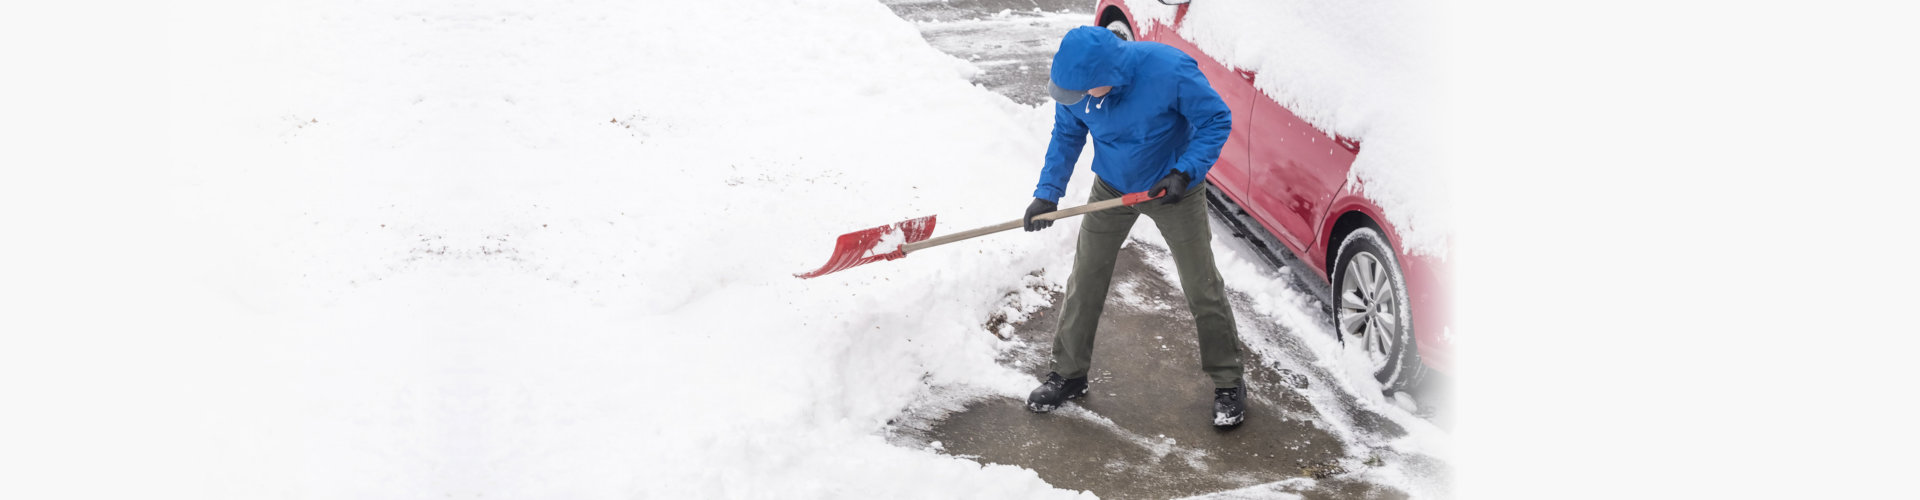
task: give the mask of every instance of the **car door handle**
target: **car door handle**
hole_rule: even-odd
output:
[[[1255,73],[1246,70],[1240,69],[1233,70],[1241,77],[1245,80],[1249,82],[1254,81],[1255,77]]]

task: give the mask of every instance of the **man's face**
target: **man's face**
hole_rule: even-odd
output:
[[[1088,90],[1087,94],[1094,97],[1104,97],[1112,88],[1112,86],[1103,86],[1097,87]]]

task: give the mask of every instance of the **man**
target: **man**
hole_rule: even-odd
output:
[[[1066,400],[1085,396],[1095,333],[1119,249],[1140,214],[1151,216],[1167,241],[1198,330],[1202,367],[1214,384],[1214,426],[1234,426],[1244,420],[1244,387],[1235,322],[1211,251],[1204,179],[1227,139],[1231,126],[1230,112],[1189,55],[1161,43],[1123,41],[1106,29],[1086,25],[1070,31],[1063,39],[1050,70],[1052,97],[1057,101],[1052,139],[1033,200],[1024,217],[1026,231],[1045,229],[1052,223],[1032,216],[1055,211],[1089,133],[1094,141],[1093,172],[1098,175],[1088,203],[1142,191],[1161,197],[1154,201],[1087,214],[1079,233],[1074,265],[1054,345],[1053,373],[1029,396],[1028,409],[1037,412],[1050,411]]]

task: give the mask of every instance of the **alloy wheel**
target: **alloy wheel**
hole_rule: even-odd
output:
[[[1346,267],[1346,274],[1341,283],[1339,313],[1341,334],[1347,342],[1360,342],[1365,349],[1370,366],[1376,373],[1386,368],[1392,360],[1399,331],[1399,303],[1389,271],[1381,260],[1371,252],[1362,251],[1354,254]]]

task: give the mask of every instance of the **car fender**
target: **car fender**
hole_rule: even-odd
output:
[[[1338,190],[1331,200],[1313,237],[1320,244],[1314,245],[1306,257],[1308,264],[1313,266],[1331,283],[1331,269],[1328,263],[1340,242],[1333,240],[1335,227],[1339,219],[1344,215],[1351,212],[1358,212],[1375,222],[1386,236],[1397,253],[1404,254],[1398,233],[1383,215],[1383,211],[1360,191],[1360,181],[1349,177],[1348,181]]]
[[[1109,7],[1118,9],[1128,25],[1134,28],[1137,36],[1141,27],[1135,21],[1131,11],[1124,1],[1120,0],[1102,0],[1095,5],[1093,22],[1098,25],[1103,15]]]
[[[1357,180],[1350,178],[1330,204],[1316,237],[1322,243],[1307,257],[1309,265],[1328,267],[1329,253],[1337,252],[1340,242],[1333,239],[1335,226],[1341,215],[1356,212],[1370,218],[1383,233],[1393,248],[1407,287],[1409,305],[1412,311],[1416,342],[1423,364],[1442,373],[1451,373],[1451,291],[1447,284],[1452,283],[1449,261],[1439,256],[1412,253],[1407,249],[1394,225],[1385,218],[1380,207],[1364,195]],[[1331,269],[1321,269],[1319,274],[1332,282]]]

